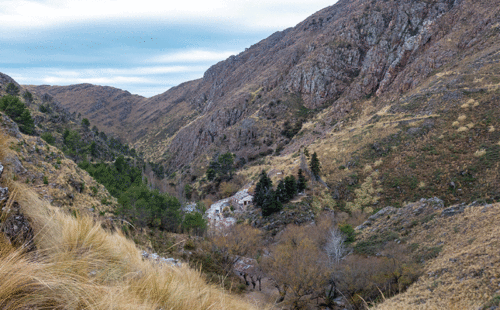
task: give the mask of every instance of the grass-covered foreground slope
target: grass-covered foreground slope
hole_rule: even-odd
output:
[[[85,213],[85,208],[78,209],[77,204],[84,201],[84,197],[92,197],[85,191],[67,190],[75,212],[49,204],[49,199],[44,199],[44,193],[50,194],[49,185],[36,177],[34,182],[25,176],[42,170],[49,175],[49,184],[58,184],[51,180],[53,168],[46,165],[51,162],[32,155],[29,160],[35,164],[23,166],[27,159],[18,160],[25,146],[29,150],[38,148],[45,150],[46,146],[33,143],[37,139],[21,135],[22,147],[16,137],[7,136],[2,129],[0,140],[0,161],[4,167],[1,182],[2,187],[8,187],[7,199],[2,202],[0,245],[0,308],[5,309],[254,309],[250,305],[214,286],[207,285],[200,273],[187,267],[173,267],[143,259],[135,244],[118,232],[105,231],[98,220]],[[60,161],[57,179],[64,178],[63,171],[75,178],[84,177],[86,186],[94,184],[87,174],[65,159]],[[14,236],[16,229],[12,224],[19,220],[24,233]],[[57,188],[74,182],[69,180],[53,187]],[[98,200],[93,207],[103,207]],[[106,193],[101,187],[97,194]]]

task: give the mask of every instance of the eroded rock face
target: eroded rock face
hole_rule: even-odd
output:
[[[14,246],[18,248],[22,247],[25,251],[29,252],[35,250],[36,248],[33,240],[34,236],[33,230],[29,221],[25,215],[20,212],[19,205],[15,201],[10,210],[7,210],[8,214],[5,220],[1,224],[1,230],[5,236],[10,242]]]
[[[378,96],[391,100],[412,89],[427,79],[433,71],[457,59],[458,55],[471,51],[492,35],[491,30],[498,22],[499,1],[446,0],[416,1],[412,0],[343,0],[316,13],[295,27],[276,33],[236,55],[211,67],[201,79],[184,83],[152,98],[138,98],[118,90],[87,85],[70,86],[62,88],[38,87],[39,91],[48,92],[64,105],[75,107],[74,95],[78,94],[80,102],[90,102],[82,113],[104,130],[108,127],[132,139],[138,149],[157,154],[156,160],[167,158],[171,167],[177,169],[221,146],[244,157],[263,143],[276,148],[282,141],[280,124],[293,117],[299,104],[311,109],[328,108],[328,117],[332,121],[339,120],[353,110],[353,103],[370,96]],[[248,128],[247,120],[257,123],[254,127]],[[116,107],[116,112],[111,120],[109,111]],[[259,141],[265,134],[275,138]],[[282,106],[274,104],[282,100]],[[287,100],[292,95],[296,100]]]

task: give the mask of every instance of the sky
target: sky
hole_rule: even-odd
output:
[[[203,1],[183,0],[14,0],[0,0],[0,72],[7,74],[23,85],[67,85],[85,83],[117,87],[147,97],[157,95],[183,82],[200,78],[210,66],[240,52],[275,32],[294,26],[315,12],[334,4],[337,0],[207,0]]]

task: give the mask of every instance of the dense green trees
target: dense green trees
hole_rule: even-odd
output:
[[[156,190],[149,190],[144,184],[137,186],[131,186],[119,196],[118,201],[120,205],[119,212],[129,217],[139,226],[148,226],[157,227],[171,231],[176,231],[181,223],[181,205],[178,199],[168,194],[163,194]]]
[[[208,181],[212,181],[216,179],[222,180],[231,178],[234,171],[234,163],[235,155],[229,152],[221,155],[216,155],[209,164],[209,168],[207,170],[206,174]]]
[[[4,111],[4,112],[18,124],[21,131],[26,134],[33,134],[35,127],[30,111],[26,108],[24,103],[17,97],[9,95],[5,95],[0,100],[0,110]]]
[[[104,185],[113,196],[119,198],[121,194],[133,186],[140,186],[142,183],[142,176],[140,168],[135,167],[125,160],[123,156],[119,156],[113,164],[98,163],[92,164],[87,161],[80,163],[79,167],[85,170],[100,183]]]
[[[199,213],[189,213],[182,219],[181,205],[178,199],[171,195],[150,189],[143,183],[141,170],[133,165],[131,161],[119,156],[113,164],[98,163],[92,164],[86,161],[79,164],[79,167],[85,170],[100,183],[104,185],[111,195],[117,198],[120,205],[117,211],[131,220],[135,225],[155,227],[170,231],[177,231],[181,228],[186,231],[192,231],[195,233],[202,233],[206,228],[206,222]]]
[[[262,209],[263,216],[267,216],[272,214],[281,210],[284,204],[290,201],[297,193],[300,187],[305,189],[306,181],[299,169],[299,183],[294,176],[288,176],[279,182],[275,190],[273,190],[273,185],[271,180],[267,175],[267,173],[263,170],[259,177],[259,182],[256,184],[254,200],[254,204]]]

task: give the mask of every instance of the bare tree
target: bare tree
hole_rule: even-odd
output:
[[[338,228],[335,227],[330,230],[327,242],[325,246],[325,250],[328,256],[329,260],[330,266],[332,266],[339,263],[342,258],[347,254],[346,248],[344,244],[345,238]]]

